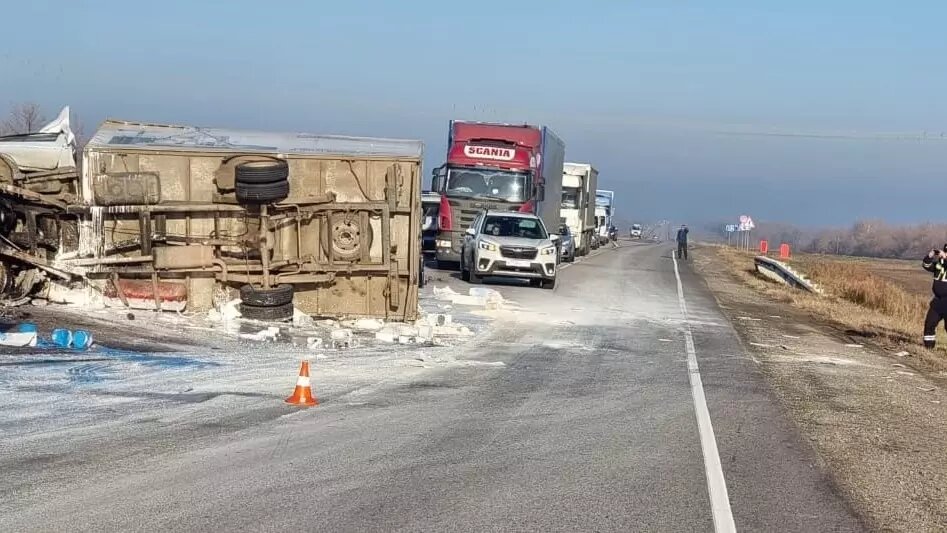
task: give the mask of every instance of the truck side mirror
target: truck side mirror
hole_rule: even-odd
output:
[[[445,184],[446,170],[444,165],[443,165],[432,170],[432,186],[431,190],[434,192],[442,193]]]

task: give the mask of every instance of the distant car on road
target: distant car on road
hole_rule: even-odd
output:
[[[558,234],[560,238],[559,242],[560,252],[560,259],[564,262],[574,262],[576,255],[575,239],[568,225],[564,224],[560,226]]]
[[[642,239],[642,226],[639,224],[633,224],[630,231],[630,237],[634,239]]]
[[[480,212],[466,231],[461,250],[460,268],[462,279],[473,284],[480,283],[483,277],[494,276],[528,279],[533,286],[551,289],[555,287],[559,263],[557,243],[560,235],[549,234],[541,219],[532,214],[506,211],[489,210]]]

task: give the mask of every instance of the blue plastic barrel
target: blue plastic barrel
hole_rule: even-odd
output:
[[[23,323],[19,325],[18,330],[20,332],[27,333],[34,332],[38,332],[36,324],[32,323]]]
[[[85,350],[92,346],[93,340],[92,333],[84,330],[77,330],[72,333],[72,341],[74,349]]]
[[[62,348],[69,348],[73,342],[73,336],[71,330],[60,328],[58,328],[53,330],[51,337],[53,344]]]

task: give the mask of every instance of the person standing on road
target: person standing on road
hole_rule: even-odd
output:
[[[933,249],[923,258],[922,263],[924,269],[934,274],[932,287],[933,297],[929,305],[924,325],[923,343],[926,348],[933,349],[936,345],[936,329],[941,321],[947,319],[947,243],[942,250]]]
[[[676,239],[677,245],[677,257],[684,260],[688,260],[688,244],[687,240],[689,231],[686,225],[682,225],[680,229],[678,230]]]

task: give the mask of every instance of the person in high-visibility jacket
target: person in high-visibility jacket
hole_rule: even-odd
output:
[[[942,250],[932,249],[922,260],[923,268],[934,275],[932,287],[933,296],[925,320],[923,342],[925,347],[932,349],[936,346],[936,328],[942,320],[947,320],[947,243]]]

